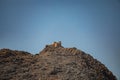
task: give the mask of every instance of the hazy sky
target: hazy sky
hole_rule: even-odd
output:
[[[46,44],[50,44],[55,41],[62,41],[64,47],[76,47],[81,50],[85,51],[85,52],[90,54],[95,58],[102,62],[103,63],[118,77],[120,77],[120,64],[119,60],[120,54],[120,6],[120,0],[32,0],[0,0],[0,49],[3,48],[8,48],[16,50],[22,50],[27,51],[33,53],[33,54],[38,53],[43,49]]]

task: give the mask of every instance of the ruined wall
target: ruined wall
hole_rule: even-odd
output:
[[[57,47],[61,47],[61,41],[57,42],[54,42],[52,45],[52,46]]]

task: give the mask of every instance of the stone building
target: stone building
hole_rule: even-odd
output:
[[[61,47],[61,41],[57,42],[54,42],[52,45],[52,46],[57,47]]]

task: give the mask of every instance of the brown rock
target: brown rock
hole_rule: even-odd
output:
[[[35,55],[33,55],[27,52],[21,51],[12,50],[8,49],[1,49],[0,52],[0,80],[117,80],[115,76],[112,73],[112,72],[105,67],[105,65],[100,62],[92,57],[92,56],[81,51],[76,48],[64,48],[60,45],[55,46],[47,45],[39,54]]]

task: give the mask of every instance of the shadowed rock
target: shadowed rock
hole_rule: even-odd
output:
[[[92,57],[92,56],[74,47],[72,48],[66,48],[62,47],[62,45],[56,42],[54,45],[54,43],[51,45],[47,45],[39,54],[35,55],[33,55],[27,52],[23,51],[19,51],[7,49],[1,49],[0,52],[0,71],[1,75],[0,76],[0,80],[117,80],[115,76],[113,75],[111,71],[109,71],[105,65],[100,62]]]

